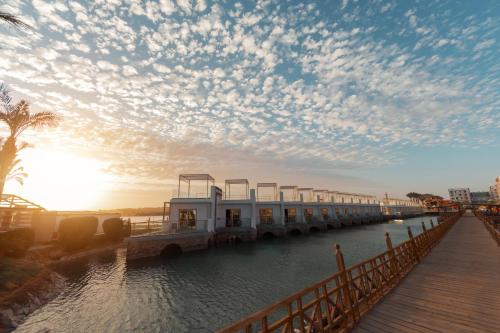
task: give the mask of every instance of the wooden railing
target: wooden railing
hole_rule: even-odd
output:
[[[494,221],[494,216],[484,215],[480,212],[476,210],[474,213],[475,213],[476,217],[480,219],[484,224],[487,229],[490,233],[497,243],[498,246],[500,246],[500,231],[499,229]]]
[[[327,278],[289,297],[266,308],[219,331],[221,333],[243,332],[247,333],[258,332],[264,333],[273,332],[285,332],[289,333],[304,332],[337,332],[346,331],[353,327],[362,315],[372,307],[398,283],[439,241],[452,225],[457,221],[461,214],[457,213],[444,218],[435,226],[431,223],[431,227],[428,231],[422,221],[423,232],[414,237],[409,226],[408,229],[409,240],[393,248],[389,233],[386,234],[387,251],[350,267],[346,268],[340,245],[336,244],[336,257],[338,272]]]

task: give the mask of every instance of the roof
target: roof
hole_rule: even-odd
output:
[[[2,194],[0,198],[0,209],[27,210],[32,210],[45,211],[45,209],[39,205],[29,201],[19,196],[10,194]]]
[[[208,180],[215,181],[215,179],[211,176],[208,174],[180,174],[179,176],[179,180],[187,181],[194,180]]]
[[[246,184],[248,185],[249,183],[247,179],[227,179],[226,181],[225,179],[225,184]]]
[[[257,183],[257,187],[277,187],[277,183]]]

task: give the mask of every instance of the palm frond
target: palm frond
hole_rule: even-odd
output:
[[[29,120],[30,127],[52,126],[55,126],[59,120],[59,117],[55,114],[51,112],[40,112],[30,115]]]
[[[10,111],[12,99],[10,95],[10,92],[6,84],[2,83],[0,83],[0,100],[4,107],[6,112]]]
[[[32,29],[32,27],[28,24],[21,20],[18,16],[2,11],[0,11],[0,20],[21,29]]]
[[[33,145],[26,142],[22,142],[17,146],[17,150],[18,152],[24,149],[33,147]]]

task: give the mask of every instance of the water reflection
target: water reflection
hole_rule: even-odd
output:
[[[37,332],[41,331],[60,332],[210,332],[222,327],[269,304],[287,296],[335,272],[336,267],[333,247],[337,242],[341,245],[347,266],[385,250],[384,232],[389,232],[395,245],[408,239],[406,226],[411,226],[414,235],[420,233],[422,220],[430,228],[430,217],[406,220],[404,224],[394,223],[360,226],[319,233],[255,243],[244,243],[216,248],[201,252],[187,253],[179,257],[166,260],[155,258],[126,263],[124,250],[120,250],[109,256],[88,258],[59,266],[58,271],[68,278],[68,288],[57,298],[31,315],[16,331],[20,332]]]

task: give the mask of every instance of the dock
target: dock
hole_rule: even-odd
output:
[[[466,213],[455,225],[436,247],[399,284],[364,316],[360,320],[352,332],[498,332],[500,328],[500,249],[482,222],[470,213]]]
[[[390,235],[386,233],[387,251],[346,268],[340,245],[336,244],[336,257],[338,272],[325,279],[222,329],[218,333],[255,332],[379,332],[498,332],[500,325],[500,285],[497,280],[500,275],[500,248],[493,236],[489,220],[481,216],[482,221],[470,213],[457,212],[444,217],[429,229],[422,223],[422,233],[415,236],[408,227],[409,240],[393,247]]]

